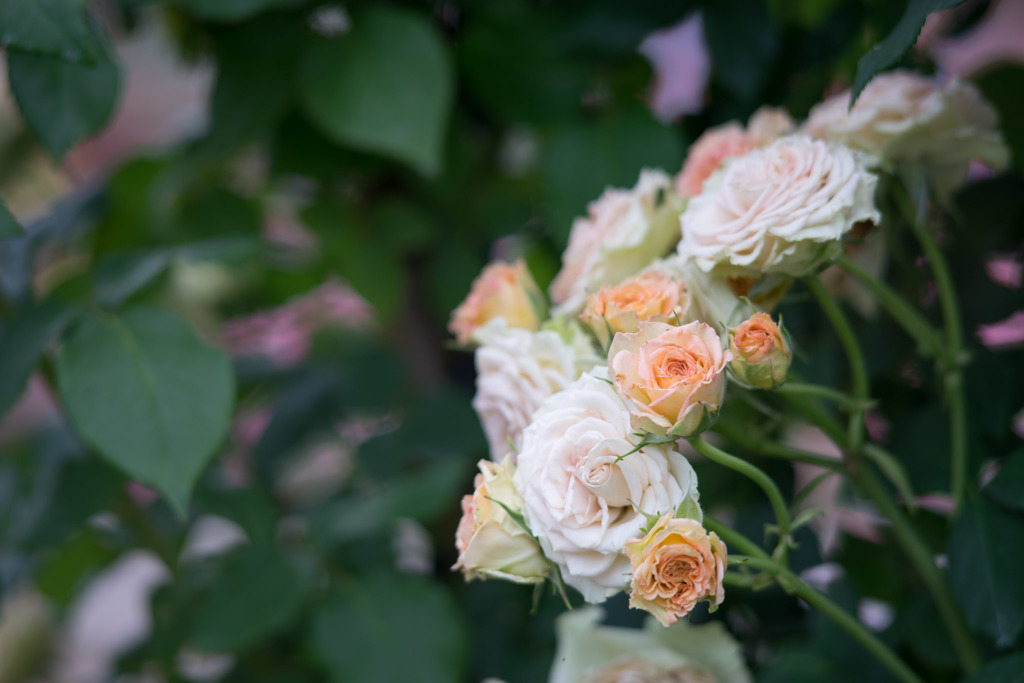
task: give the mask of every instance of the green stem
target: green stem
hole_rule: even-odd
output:
[[[917,343],[922,353],[936,358],[943,354],[943,342],[931,323],[925,318],[902,297],[882,281],[856,265],[847,255],[843,254],[837,260],[837,264],[871,292],[893,320],[903,328]]]
[[[802,395],[821,398],[834,402],[846,410],[855,410],[867,408],[869,404],[863,405],[856,399],[845,393],[829,387],[787,381],[786,383],[776,388],[776,392],[782,395]]]
[[[898,679],[907,683],[923,683],[921,679],[889,648],[856,619],[833,602],[829,598],[806,583],[790,571],[773,560],[757,557],[740,557],[729,557],[729,565],[734,566],[743,566],[765,572],[775,577],[784,588],[815,608],[842,628],[863,646]]]
[[[770,441],[751,434],[745,433],[743,429],[735,427],[721,420],[716,425],[714,430],[730,441],[756,452],[760,455],[805,463],[836,471],[843,469],[842,463],[838,460],[812,452],[786,446],[775,441]]]
[[[804,279],[805,286],[812,294],[826,314],[840,340],[849,362],[852,379],[852,397],[860,407],[850,411],[846,443],[846,457],[855,458],[863,444],[865,427],[863,413],[868,401],[868,377],[866,367],[860,347],[852,328],[835,300],[816,277],[809,277]]]
[[[748,555],[768,559],[768,554],[755,543],[738,532],[710,517],[705,516],[703,524],[706,529],[715,533],[725,542],[728,547],[739,550]]]
[[[790,540],[789,536],[791,523],[788,507],[779,489],[768,475],[761,469],[750,463],[713,446],[699,436],[689,439],[691,445],[700,453],[713,462],[729,468],[747,477],[756,483],[767,495],[771,504],[778,524],[780,537],[776,552],[785,557]]]

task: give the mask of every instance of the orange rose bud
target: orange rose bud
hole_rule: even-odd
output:
[[[490,263],[473,282],[469,295],[453,312],[448,329],[455,335],[458,342],[463,344],[471,342],[475,331],[492,319],[502,316],[510,327],[536,331],[539,327],[543,316],[544,298],[523,261],[519,260],[513,264],[498,262]]]
[[[729,346],[733,356],[729,366],[736,379],[749,386],[765,389],[775,388],[784,382],[792,359],[792,353],[782,323],[776,324],[767,313],[755,313],[745,321],[728,331]]]

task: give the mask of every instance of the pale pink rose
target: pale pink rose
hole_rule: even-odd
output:
[[[728,332],[730,350],[732,354],[730,368],[740,381],[750,386],[768,389],[774,388],[784,382],[793,356],[786,335],[780,325],[775,323],[768,314],[760,312],[754,314]]]
[[[728,351],[723,351],[720,339],[713,328],[700,321],[677,327],[655,322],[640,323],[637,333],[616,335],[608,352],[609,373],[618,392],[632,403],[630,417],[634,428],[657,434],[679,437],[689,437],[709,427],[716,417],[725,392],[725,365],[731,357]]]
[[[613,284],[635,274],[669,252],[679,239],[678,221],[679,204],[671,189],[671,179],[661,171],[643,170],[635,188],[628,190],[610,188],[588,206],[588,215],[574,220],[566,249],[562,256],[562,267],[550,287],[551,300],[558,305],[554,311],[558,314],[573,314],[581,309],[587,296],[606,284]]]
[[[684,197],[701,194],[704,183],[721,165],[724,160],[745,155],[754,149],[769,144],[779,137],[793,131],[793,120],[782,110],[763,106],[751,117],[747,130],[734,121],[707,129],[689,148],[685,162],[675,182],[677,192]]]
[[[510,327],[534,331],[538,329],[541,321],[540,309],[543,305],[543,296],[529,272],[524,261],[519,260],[513,263],[494,262],[485,267],[472,284],[469,295],[453,312],[449,326],[459,343],[468,344],[477,330],[493,318],[502,317]]]
[[[630,540],[624,547],[632,565],[630,607],[646,610],[665,626],[669,626],[690,613],[700,601],[709,601],[714,609],[724,600],[724,577],[728,549],[715,533],[706,531],[697,520],[666,515],[658,520],[644,537]]]
[[[681,325],[689,308],[689,298],[685,284],[657,271],[649,271],[627,279],[614,286],[606,286],[588,298],[580,317],[595,334],[603,347],[608,345],[615,333],[622,332],[632,333],[637,331],[640,322],[651,321]]]
[[[1024,345],[1024,310],[1014,312],[1008,319],[989,325],[982,325],[978,327],[977,334],[982,343],[994,351],[1001,351],[1013,349]]]
[[[812,273],[835,257],[842,249],[841,238],[861,221],[878,222],[880,215],[873,202],[877,177],[865,170],[861,157],[851,150],[800,136],[788,136],[726,164],[708,180],[702,193],[691,199],[681,218],[682,238],[678,251],[682,257],[693,260],[705,272],[717,271],[726,276],[758,278],[766,273],[796,277]]]
[[[453,569],[461,570],[467,580],[478,578],[498,578],[520,583],[539,583],[548,576],[548,565],[536,540],[512,518],[510,512],[521,513],[522,499],[511,482],[514,467],[507,457],[501,464],[483,460],[478,463],[481,472],[475,477],[473,494],[464,496],[462,503],[463,515],[456,531],[456,547],[460,555]]]

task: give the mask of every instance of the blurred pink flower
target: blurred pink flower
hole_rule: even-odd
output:
[[[704,98],[711,67],[708,50],[704,37],[702,15],[698,12],[674,26],[651,33],[641,43],[637,51],[649,60],[654,70],[654,78],[649,97],[649,104],[656,117],[665,122],[671,122],[683,115],[699,112],[703,109]]]
[[[879,444],[886,444],[890,427],[890,423],[879,410],[869,410],[864,414],[867,432],[872,441]]]
[[[1015,414],[1012,419],[1012,430],[1019,438],[1024,439],[1024,408]]]
[[[1024,346],[1024,310],[1019,310],[1005,320],[989,325],[983,325],[979,326],[976,333],[983,344],[993,350],[998,351],[1008,350]]]
[[[360,329],[368,327],[372,321],[372,308],[349,286],[333,281],[328,281],[311,291],[290,301],[278,308],[225,322],[222,332],[222,341],[232,355],[243,357],[266,357],[285,367],[293,365],[304,359],[308,353],[315,333],[323,328]]]
[[[943,73],[960,77],[969,77],[991,66],[1001,63],[1024,65],[1024,42],[1020,39],[1024,28],[1024,3],[1019,0],[996,0],[991,5],[986,15],[969,31],[961,35],[946,37],[942,35],[955,10],[931,14],[927,22],[917,45],[929,52]]]
[[[1015,254],[1004,255],[992,257],[985,265],[987,274],[995,283],[1011,289],[1019,289],[1024,281],[1024,265],[1020,260],[1020,256]]]

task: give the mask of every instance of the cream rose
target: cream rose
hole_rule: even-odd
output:
[[[658,323],[641,323],[637,333],[616,335],[609,350],[608,359],[609,372],[618,392],[632,403],[630,418],[634,428],[657,434],[678,437],[690,437],[709,427],[717,416],[725,389],[724,367],[729,358],[728,352],[723,351],[718,335],[711,326],[699,321],[679,327]]]
[[[512,327],[535,331],[540,327],[544,297],[529,272],[524,261],[520,260],[512,264],[500,262],[490,263],[473,282],[468,296],[453,312],[449,327],[459,343],[465,344],[470,342],[475,332],[492,318],[501,317]]]
[[[535,410],[551,395],[566,388],[579,374],[598,360],[577,334],[571,343],[557,332],[548,329],[535,332],[509,327],[505,319],[494,319],[478,330],[474,337],[481,345],[475,350],[476,392],[472,404],[478,415],[489,444],[491,459],[498,462],[511,452],[514,460],[522,439],[522,431],[528,425]]]
[[[631,566],[623,551],[625,541],[638,535],[647,517],[675,511],[686,498],[697,500],[697,480],[690,464],[671,444],[651,444],[638,448],[640,441],[632,432],[627,407],[598,368],[575,381],[569,388],[549,398],[537,412],[524,434],[514,481],[524,500],[523,511],[529,526],[540,542],[546,556],[559,566],[565,583],[579,590],[587,602],[599,602],[626,588]]]
[[[726,276],[757,278],[766,274],[802,276],[813,272],[836,256],[841,249],[840,238],[858,222],[880,220],[873,198],[877,177],[865,169],[859,153],[802,136],[789,136],[728,163],[709,180],[702,194],[691,199],[681,218],[682,238],[678,251],[684,258],[691,259],[704,271],[715,270]]]
[[[595,334],[603,347],[607,347],[616,332],[636,332],[641,321],[651,321],[681,324],[686,317],[689,306],[689,298],[685,284],[655,270],[651,270],[625,280],[616,285],[602,287],[600,291],[588,297],[580,317]]]
[[[626,552],[632,564],[630,606],[647,611],[665,626],[669,626],[691,612],[698,602],[705,600],[712,603],[713,610],[725,599],[723,581],[727,557],[726,545],[712,532],[707,532],[697,520],[666,515],[657,521],[644,537],[631,540],[626,545]]]
[[[913,161],[925,163],[948,183],[965,178],[968,162],[976,159],[998,169],[1006,168],[1009,152],[999,131],[996,113],[973,85],[957,80],[941,88],[932,78],[911,72],[898,70],[878,75],[863,90],[853,107],[849,109],[850,91],[845,91],[814,107],[800,130],[811,137],[836,142],[868,152],[886,163]]]
[[[746,129],[734,121],[707,129],[690,147],[683,167],[675,181],[676,191],[683,196],[693,196],[701,193],[704,183],[721,165],[724,160],[745,155],[754,149],[769,144],[779,137],[794,130],[792,119],[782,110],[763,106],[752,116]]]
[[[780,324],[776,324],[767,313],[760,312],[752,315],[746,320],[728,331],[729,345],[732,357],[729,367],[737,378],[746,385],[766,389],[774,388],[784,382],[792,359],[792,354],[785,333]]]
[[[567,247],[562,256],[562,268],[552,283],[550,293],[558,314],[577,313],[588,295],[604,285],[617,283],[641,270],[654,260],[667,254],[679,239],[676,221],[681,205],[672,191],[671,179],[662,171],[644,170],[633,190],[608,189],[588,207],[588,215],[574,220]]]
[[[511,517],[509,510],[519,513],[523,502],[512,482],[513,464],[507,457],[500,465],[483,459],[478,464],[480,473],[475,477],[473,494],[464,496],[462,503],[463,515],[456,531],[456,546],[459,552],[459,557],[453,569],[461,570],[467,580],[483,577],[504,579],[519,583],[539,583],[547,577],[548,565],[536,540]]]

